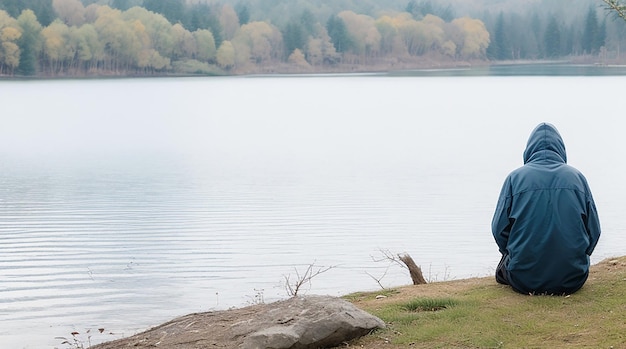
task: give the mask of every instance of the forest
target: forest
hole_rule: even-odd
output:
[[[48,77],[71,76],[132,76],[200,74],[205,75],[227,75],[231,74],[378,71],[440,67],[451,67],[540,60],[579,62],[599,64],[619,64],[625,61],[621,51],[626,35],[626,22],[609,12],[600,0],[580,0],[564,6],[558,2],[546,0],[301,0],[0,0],[0,77],[23,76]]]

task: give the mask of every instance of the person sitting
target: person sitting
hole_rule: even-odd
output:
[[[601,229],[597,210],[587,180],[581,172],[568,164],[564,142],[556,127],[548,123],[541,123],[532,131],[523,155],[524,165],[510,173],[503,184],[492,221],[492,232],[502,257],[496,269],[496,279],[498,283],[509,285],[518,293],[560,295],[574,293],[582,287],[588,277],[591,255],[600,237]]]

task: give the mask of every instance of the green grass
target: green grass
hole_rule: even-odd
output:
[[[387,348],[450,348],[626,348],[626,256],[594,267],[588,283],[578,292],[568,296],[528,296],[515,293],[509,287],[498,285],[492,278],[476,279],[470,287],[463,280],[402,288],[388,292],[383,299],[375,299],[381,293],[363,294],[349,299],[360,307],[385,321],[387,328],[361,340],[356,344],[368,349],[382,346],[380,341],[384,340]],[[437,288],[445,284],[444,293]]]

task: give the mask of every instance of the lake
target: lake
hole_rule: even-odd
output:
[[[502,182],[509,172],[520,165],[527,137],[537,124],[546,120],[556,125],[565,140],[569,163],[587,175],[600,213],[603,233],[592,261],[626,254],[623,207],[626,140],[622,101],[626,76],[547,76],[527,74],[512,76],[401,76],[355,75],[29,81],[0,81],[0,342],[3,348],[65,348],[61,336],[91,344],[131,335],[180,315],[288,298],[286,279],[295,280],[312,264],[313,270],[330,269],[314,277],[300,293],[340,295],[410,284],[408,272],[383,258],[383,252],[411,254],[430,282],[491,275],[500,257],[489,227]]]

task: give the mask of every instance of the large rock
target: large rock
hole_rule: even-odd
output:
[[[373,330],[385,326],[383,321],[357,308],[350,303],[340,298],[325,296],[307,296],[293,298],[283,301],[237,309],[222,311],[187,315],[132,337],[96,346],[92,349],[135,348],[174,348],[179,349],[202,348],[255,349],[313,349],[336,346],[369,333]]]
[[[384,327],[384,323],[379,319],[357,308],[349,302],[338,298],[318,296],[292,298],[287,301],[281,302],[254,318],[234,324],[232,328],[234,334],[246,336],[240,349],[263,349],[267,348],[280,349],[284,348],[303,349],[314,349],[335,346],[347,341],[360,337],[375,329]]]

